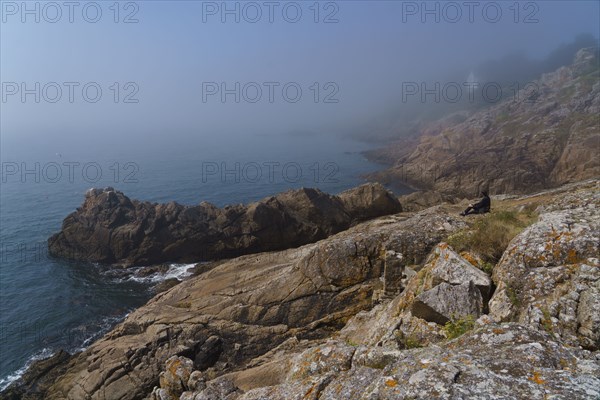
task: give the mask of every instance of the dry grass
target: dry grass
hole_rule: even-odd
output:
[[[519,212],[511,210],[498,210],[477,218],[469,229],[461,231],[449,237],[447,241],[457,252],[468,251],[476,253],[487,263],[497,263],[511,240],[525,228],[534,222],[537,217],[532,211],[526,210]]]

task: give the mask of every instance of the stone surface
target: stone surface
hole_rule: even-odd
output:
[[[493,276],[497,289],[489,305],[491,317],[498,321],[518,321],[535,328],[548,331],[567,343],[595,350],[600,349],[600,309],[598,305],[598,292],[600,288],[600,262],[599,258],[600,228],[600,216],[597,210],[600,205],[600,189],[595,183],[593,192],[573,190],[563,202],[555,202],[545,206],[546,212],[541,214],[539,221],[514,238],[494,271]]]
[[[403,195],[399,197],[401,203],[404,211],[420,211],[436,205],[442,204],[443,203],[454,204],[460,201],[457,197],[443,193],[424,190],[426,191],[416,191],[407,195]]]
[[[443,282],[453,285],[459,285],[471,282],[478,288],[483,298],[486,302],[491,294],[492,281],[489,275],[474,266],[445,243],[440,243],[435,249],[429,261],[431,268],[425,276],[425,284],[431,288]]]
[[[431,123],[432,129],[419,128],[420,134],[415,145],[407,146],[388,145],[378,153],[386,154],[383,158],[393,166],[387,170],[371,174],[371,178],[392,185],[401,182],[420,189],[456,196],[474,198],[484,189],[489,188],[490,193],[529,193],[568,183],[600,176],[600,158],[597,153],[600,146],[600,127],[597,116],[600,112],[600,76],[597,48],[581,49],[571,64],[544,75],[504,101],[492,105],[456,121],[447,118]],[[407,198],[408,209],[415,209],[414,198]],[[381,159],[376,152],[370,152],[373,159]],[[433,196],[426,191],[422,202],[427,205],[426,196]]]
[[[308,378],[294,377],[276,386],[251,390],[238,398],[246,400],[273,399],[303,399],[305,394],[319,393],[314,398],[335,400],[342,399],[424,399],[428,398],[449,399],[522,399],[526,398],[583,399],[593,399],[600,396],[600,363],[588,353],[563,346],[547,334],[516,324],[492,324],[468,333],[459,338],[439,346],[400,351],[378,347],[372,347],[356,350],[351,368],[333,372],[325,366]]]
[[[289,339],[318,340],[340,329],[355,313],[372,308],[373,291],[383,289],[385,255],[389,250],[402,255],[399,268],[425,261],[432,248],[446,236],[466,226],[463,220],[438,207],[415,214],[389,216],[360,224],[316,243],[285,251],[248,255],[219,263],[157,295],[143,307],[129,314],[124,321],[70,362],[66,372],[47,389],[46,398],[53,399],[109,398],[136,399],[149,395],[157,384],[165,363],[171,356],[182,356],[192,360],[196,369],[202,369],[207,385],[217,377],[231,375],[235,385],[245,390],[285,375],[278,366],[282,361],[267,360],[243,373],[235,369],[259,358]]]
[[[228,206],[221,209],[205,202],[195,206],[184,206],[176,203],[160,204],[132,200],[112,188],[88,190],[82,206],[65,218],[60,232],[50,237],[48,243],[50,254],[57,257],[106,263],[118,263],[126,265],[145,265],[166,262],[194,262],[234,257],[240,255],[296,247],[322,239],[367,219],[400,212],[402,208],[396,197],[379,184],[366,184],[333,197],[316,189],[302,189],[290,191],[247,205]]]
[[[422,293],[417,296],[411,308],[412,315],[430,322],[435,322],[439,324],[444,324],[450,321],[468,316],[472,316],[476,319],[480,316],[483,310],[483,300],[479,291],[472,282],[467,282],[460,285],[451,285],[447,283],[442,283],[429,290]]]
[[[21,379],[10,385],[7,389],[0,393],[0,399],[5,400],[19,400],[21,399],[40,400],[44,398],[44,388],[51,384],[56,379],[65,372],[69,361],[71,357],[67,352],[60,350],[50,357],[33,363],[24,374]]]
[[[159,380],[160,388],[163,389],[162,394],[155,400],[172,399],[178,399],[181,394],[188,389],[187,383],[193,370],[194,364],[190,359],[178,356],[173,356],[166,361],[164,371],[160,373]]]
[[[447,296],[436,304],[442,309],[463,311],[474,305],[485,312],[480,287],[488,288],[488,281],[444,242],[446,237],[468,227],[464,219],[456,217],[458,207],[438,206],[416,213],[399,214],[365,222],[316,243],[285,251],[248,255],[198,268],[198,274],[159,294],[80,354],[34,365],[28,380],[12,386],[1,398],[16,389],[37,399],[168,399],[176,391],[181,399],[396,399],[401,398],[482,399],[596,399],[600,394],[600,352],[598,348],[598,243],[600,198],[599,181],[575,184],[531,196],[507,197],[502,207],[537,207],[540,219],[514,238],[493,270],[496,291],[491,287],[490,315],[483,315],[458,338],[442,325],[421,318],[412,310],[427,294],[458,291],[461,296]],[[374,293],[383,290],[388,278],[397,283],[399,273],[386,274],[386,265],[403,272],[400,293],[375,303]],[[186,367],[168,371],[177,362]]]

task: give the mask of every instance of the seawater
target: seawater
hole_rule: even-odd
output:
[[[83,202],[85,191],[90,188],[111,186],[132,198],[154,202],[176,201],[190,206],[206,200],[218,206],[251,202],[292,188],[315,187],[334,194],[363,183],[360,175],[382,168],[366,160],[360,153],[368,145],[332,137],[288,137],[279,140],[270,136],[236,143],[218,143],[183,146],[167,150],[142,148],[120,152],[118,146],[108,154],[92,149],[44,148],[33,151],[28,144],[4,146],[2,150],[3,177],[0,192],[0,390],[19,377],[30,362],[49,356],[58,349],[74,352],[82,350],[124,318],[129,312],[145,303],[152,295],[151,287],[165,278],[186,278],[190,265],[173,264],[168,272],[141,278],[122,278],[106,273],[104,268],[93,264],[57,259],[48,256],[46,243],[49,236],[59,230],[63,219]]]

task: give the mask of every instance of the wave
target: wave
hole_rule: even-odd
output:
[[[124,270],[120,269],[118,270],[110,269],[103,271],[103,275],[111,278],[114,283],[135,282],[145,284],[154,284],[162,282],[169,279],[178,279],[180,281],[193,275],[192,269],[197,265],[196,263],[190,264],[182,264],[172,263],[172,264],[147,267],[131,267]]]
[[[128,278],[128,280],[143,283],[158,283],[166,280],[175,278],[179,280],[182,280],[192,275],[194,271],[189,271],[197,264],[170,264],[168,269],[165,273],[157,272],[147,276],[140,276],[134,275]]]
[[[44,348],[29,358],[23,367],[22,367],[5,377],[0,379],[0,392],[4,391],[11,384],[20,378],[25,372],[33,362],[41,360],[48,358],[54,354],[53,350],[49,348]]]
[[[27,359],[22,367],[0,379],[0,392],[6,390],[11,384],[20,379],[27,370],[33,363],[51,357],[57,350],[62,349],[72,354],[86,350],[89,346],[108,332],[128,315],[131,309],[116,315],[108,316],[94,321],[68,329],[58,338],[52,338],[53,343],[49,343],[41,350],[33,354]],[[149,286],[154,286],[159,283],[174,278],[181,281],[193,275],[193,268],[198,264],[183,264],[173,263],[158,266],[146,267],[135,267],[124,270],[117,270],[113,269],[105,270],[99,265],[95,265],[96,269],[100,274],[114,283],[123,283],[132,282]],[[86,286],[90,285],[88,281],[82,280],[81,285]]]
[[[81,337],[81,341],[75,345],[64,349],[71,354],[82,352],[90,345],[109,331],[116,325],[127,317],[128,313],[123,315],[106,317],[102,319],[97,323],[78,327],[69,332],[72,338]],[[7,388],[14,382],[21,378],[26,371],[34,362],[46,359],[55,354],[60,349],[56,348],[45,347],[41,350],[30,357],[22,367],[3,378],[0,378],[0,393]],[[94,332],[89,333],[90,330]]]

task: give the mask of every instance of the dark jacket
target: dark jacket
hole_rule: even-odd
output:
[[[485,213],[490,212],[491,205],[491,201],[489,196],[488,196],[487,192],[483,192],[482,194],[484,195],[483,199],[481,200],[477,203],[473,205],[473,209],[478,213]]]

